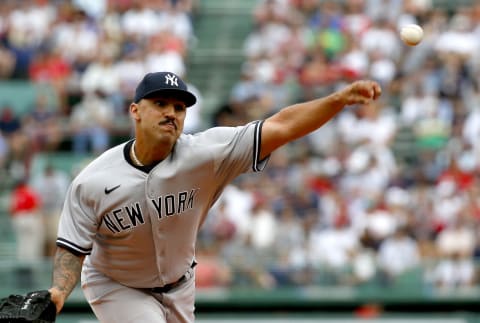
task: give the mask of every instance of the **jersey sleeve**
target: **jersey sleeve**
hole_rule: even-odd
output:
[[[207,135],[208,139],[206,139],[213,153],[215,161],[215,172],[217,179],[222,178],[227,181],[242,173],[251,172],[258,172],[264,169],[268,161],[269,157],[260,160],[261,136],[263,121],[254,121],[244,126],[234,127],[223,127],[213,128]]]
[[[97,225],[93,213],[88,205],[82,200],[82,186],[74,181],[67,191],[64,205],[59,223],[56,245],[66,249],[77,255],[89,255],[92,249],[94,234],[95,236]]]

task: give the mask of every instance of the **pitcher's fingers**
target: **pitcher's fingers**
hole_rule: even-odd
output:
[[[379,84],[375,82],[373,86],[374,94],[373,99],[377,99],[381,96],[382,92],[382,90]]]

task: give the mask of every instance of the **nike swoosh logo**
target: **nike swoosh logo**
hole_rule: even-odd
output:
[[[120,185],[116,185],[118,186],[113,187],[109,189],[108,190],[105,186],[105,191],[104,189],[105,194],[109,194],[115,190],[120,187]]]

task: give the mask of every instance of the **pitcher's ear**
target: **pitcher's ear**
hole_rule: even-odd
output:
[[[139,106],[138,104],[133,102],[133,103],[130,104],[129,109],[130,114],[133,118],[135,120],[139,120],[140,118],[139,113],[138,115]]]

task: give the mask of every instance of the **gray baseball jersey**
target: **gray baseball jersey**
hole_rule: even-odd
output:
[[[129,153],[133,140],[109,149],[85,167],[71,183],[65,202],[59,226],[57,244],[77,254],[88,255],[83,267],[97,271],[126,286],[141,288],[163,286],[179,279],[190,267],[194,258],[197,233],[210,208],[219,197],[223,188],[241,173],[262,170],[265,166],[268,158],[259,160],[262,121],[256,121],[240,127],[216,127],[194,135],[181,134],[171,154],[155,166],[149,168],[133,166]]]

